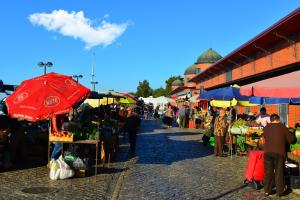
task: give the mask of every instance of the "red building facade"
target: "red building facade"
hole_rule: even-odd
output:
[[[223,87],[235,84],[242,86],[251,83],[280,75],[294,71],[300,70],[300,7],[255,37],[239,47],[223,58],[215,62],[200,73],[196,75],[188,81],[195,83],[198,90],[202,87],[207,90]],[[289,126],[294,126],[295,122],[300,122],[300,107],[297,105],[265,105],[269,113],[279,113],[288,123]],[[244,107],[238,107],[238,112],[241,113],[249,111],[254,112],[259,112],[259,107],[250,107],[249,109]]]

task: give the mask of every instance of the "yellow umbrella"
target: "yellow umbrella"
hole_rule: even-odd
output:
[[[92,107],[95,108],[100,106],[101,105],[106,105],[116,103],[116,100],[113,98],[106,98],[102,99],[87,99],[83,102],[88,104]]]
[[[123,97],[125,98],[120,98],[122,99],[118,100],[119,103],[124,104],[137,104],[135,103],[137,102],[132,99],[127,97]]]
[[[235,99],[234,99],[231,101],[215,100],[210,101],[210,105],[214,107],[227,107],[239,105],[240,106],[257,106],[257,104],[252,104],[248,102],[250,101],[238,101]]]
[[[248,101],[238,101],[238,105],[241,106],[247,107],[254,106],[258,106],[258,104],[253,104]]]
[[[236,106],[237,104],[237,102],[234,98],[232,101],[216,100],[214,100],[210,101],[210,105],[213,107],[225,107]]]

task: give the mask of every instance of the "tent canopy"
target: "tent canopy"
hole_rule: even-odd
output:
[[[264,80],[243,86],[241,87],[240,91],[241,95],[250,96],[262,97],[283,98],[300,98],[300,71],[297,71],[275,77]]]
[[[205,92],[202,94],[200,94],[200,98],[203,99],[212,100],[210,99],[218,100],[222,100],[231,101],[234,99],[235,99],[239,101],[248,101],[249,99],[249,97],[243,96],[240,94],[240,88],[237,87],[239,86],[230,86],[228,87],[220,88],[212,90]]]
[[[159,97],[158,97],[153,100],[153,103],[160,104],[166,104],[175,102],[173,99],[163,96]]]

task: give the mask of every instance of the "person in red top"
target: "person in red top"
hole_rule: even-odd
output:
[[[272,188],[273,180],[275,180],[276,188],[276,195],[280,196],[284,195],[285,191],[284,174],[284,163],[286,159],[287,154],[286,143],[292,143],[296,141],[295,135],[291,134],[287,128],[280,121],[280,117],[276,114],[271,114],[270,119],[271,123],[267,124],[264,130],[265,145],[264,148],[264,165],[265,177],[264,186],[265,196],[268,196],[272,194]],[[275,179],[273,178],[275,174]]]

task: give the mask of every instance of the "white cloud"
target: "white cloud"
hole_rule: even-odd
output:
[[[51,13],[35,13],[30,15],[29,18],[30,22],[34,25],[39,25],[44,27],[50,31],[55,31],[65,36],[70,36],[76,39],[82,40],[86,44],[85,48],[89,49],[97,45],[101,45],[105,47],[111,44],[119,37],[123,34],[128,27],[129,23],[124,23],[120,24],[112,23],[102,20],[101,24],[93,27],[93,23],[90,19],[85,17],[83,11],[75,12],[68,12],[64,10],[55,10]],[[108,19],[108,14],[103,17]]]

